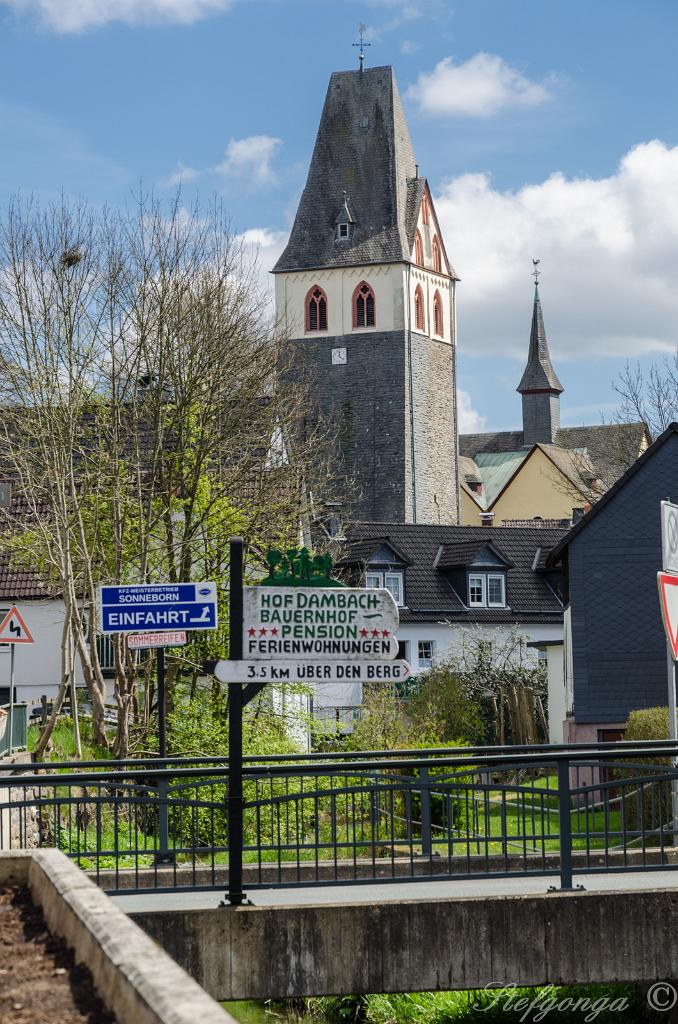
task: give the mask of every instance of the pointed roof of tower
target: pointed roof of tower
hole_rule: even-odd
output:
[[[408,239],[408,197],[412,205],[412,181],[417,178],[416,164],[400,96],[392,67],[387,66],[331,74],[306,185],[301,198],[288,244],[274,268],[273,273],[368,263],[409,261],[412,243]],[[337,214],[346,193],[350,196],[350,210],[355,222],[350,241],[337,244],[333,230]]]
[[[560,393],[564,390],[551,363],[537,283],[535,285],[535,291],[528,360],[517,391],[522,394],[537,392],[550,391]]]

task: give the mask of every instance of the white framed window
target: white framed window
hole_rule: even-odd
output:
[[[505,598],[505,580],[503,574],[488,574],[487,581],[487,603],[489,607],[504,607],[506,603]]]
[[[384,576],[384,584],[386,589],[390,592],[397,606],[403,606],[403,574],[400,572],[387,572]]]
[[[396,605],[401,606],[404,604],[404,580],[402,571],[385,571],[367,570],[365,576],[365,587],[369,589],[378,588],[385,588],[390,592],[394,599]]]
[[[469,605],[473,607],[485,606],[486,600],[486,578],[484,574],[471,574],[469,577]]]
[[[349,225],[346,223],[340,223],[339,226],[339,238],[348,238],[349,232]]]
[[[419,669],[426,669],[431,668],[433,663],[435,643],[431,640],[422,640],[418,642],[418,665]]]

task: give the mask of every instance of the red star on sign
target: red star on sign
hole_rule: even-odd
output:
[[[366,637],[369,635],[369,631],[365,628],[361,628],[360,633],[361,637]]]
[[[265,636],[267,632],[266,628],[262,628],[264,627],[260,628],[259,633],[260,636]]]
[[[249,628],[248,631],[248,636],[253,637],[251,636],[255,636],[256,632],[257,631],[253,628]]]
[[[270,630],[272,636],[278,636],[278,629],[276,628],[272,628],[271,631]]]
[[[382,630],[382,637],[387,638],[385,637],[389,637],[390,634],[388,630]]]
[[[379,630],[375,629],[372,632],[372,637],[377,638],[379,637]]]

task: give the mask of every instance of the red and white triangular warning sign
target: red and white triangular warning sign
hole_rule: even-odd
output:
[[[662,617],[666,634],[674,661],[678,659],[678,575],[663,572],[659,572],[657,576]]]
[[[5,616],[0,623],[0,643],[14,643],[33,644],[34,640],[24,620],[16,606],[13,606]]]

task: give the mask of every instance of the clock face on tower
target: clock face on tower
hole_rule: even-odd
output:
[[[332,348],[332,365],[346,365],[347,361],[347,352],[346,348]]]

